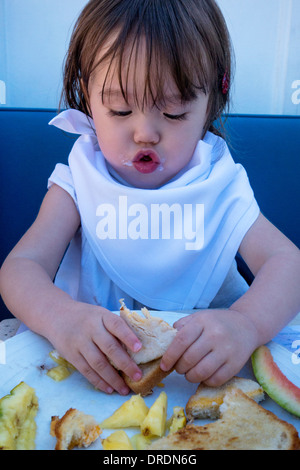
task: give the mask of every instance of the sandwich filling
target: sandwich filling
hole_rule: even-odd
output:
[[[168,323],[158,317],[152,316],[146,307],[140,309],[143,316],[134,311],[130,311],[125,305],[122,299],[121,302],[120,315],[134,332],[141,342],[143,347],[137,352],[128,351],[128,353],[134,360],[138,364],[143,364],[162,357],[165,352],[169,347],[177,332],[175,328],[171,327]]]

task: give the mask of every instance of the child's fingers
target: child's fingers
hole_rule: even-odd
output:
[[[174,321],[173,327],[177,329],[178,330],[182,329],[186,324],[194,318],[194,316],[199,314],[199,312],[195,312],[195,313],[184,316],[175,322]]]
[[[235,370],[232,369],[228,363],[224,363],[220,368],[216,370],[216,372],[207,379],[205,380],[205,384],[212,387],[218,387],[222,385],[230,379],[237,373],[239,372],[239,367]]]
[[[229,362],[224,362],[216,360],[212,357],[207,356],[206,358],[201,361],[192,369],[185,374],[187,380],[193,383],[204,383],[208,386],[213,387],[218,387],[222,385],[230,379],[239,372],[240,368],[233,368]]]
[[[211,345],[203,338],[202,334],[200,339],[198,338],[195,342],[190,345],[179,359],[176,364],[176,371],[180,374],[185,374],[193,368],[206,356],[211,353]]]
[[[81,357],[76,361],[76,368],[94,387],[106,393],[111,393],[114,391],[114,387],[113,387],[101,377],[100,378],[99,374],[95,371],[93,369],[85,359],[83,356],[79,356]]]
[[[101,329],[101,333],[98,334],[94,333],[93,340],[98,347],[109,359],[115,366],[119,370],[121,370],[133,380],[136,381],[141,378],[142,374],[139,368],[133,359],[131,359],[124,347],[120,343],[118,338],[119,336],[119,332],[118,328],[114,328],[118,323],[118,326],[120,322],[108,321],[103,321],[104,330]],[[113,329],[110,333],[108,326]],[[114,315],[118,320],[122,320],[115,315]],[[120,336],[123,337],[123,330]],[[141,346],[140,341],[137,345]]]
[[[217,371],[225,365],[225,362],[223,357],[215,351],[211,351],[205,356],[193,367],[184,374],[187,380],[193,383],[198,383],[203,382],[207,383],[207,381],[212,380]],[[221,377],[219,374],[219,380]],[[215,375],[215,380],[217,377]]]
[[[140,341],[135,334],[122,318],[115,314],[111,314],[103,316],[103,323],[105,327],[111,334],[119,339],[126,346],[132,351],[135,352],[139,351],[141,349],[142,345]]]
[[[185,352],[201,335],[203,330],[202,326],[198,323],[194,325],[194,322],[188,322],[185,327],[179,330],[171,344],[163,356],[160,366],[164,371],[170,370],[182,356]]]
[[[101,343],[97,343],[97,341],[95,341],[97,345],[101,346],[102,351],[109,359],[115,366],[119,370],[121,370],[133,380],[136,381],[141,378],[142,374],[138,366],[130,357],[126,351],[121,345],[118,340],[111,335],[107,334],[102,339]]]
[[[87,350],[82,351],[79,363],[80,370],[78,369],[94,386],[110,394],[114,390],[123,395],[129,394],[129,389],[117,371],[109,362],[106,356],[99,349],[94,343],[90,343],[86,349]]]

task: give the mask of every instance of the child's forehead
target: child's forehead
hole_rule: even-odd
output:
[[[112,102],[116,101],[121,101],[125,99],[129,102],[134,102],[138,94],[137,90],[126,90],[125,97],[120,85],[113,88],[112,87],[106,88],[102,88],[101,93],[103,101]],[[163,92],[160,98],[165,103],[177,105],[182,103],[182,97],[178,91],[172,92],[166,88]],[[155,100],[157,103],[158,99]]]
[[[117,57],[109,60],[99,61],[98,65],[93,73],[92,83],[97,86],[98,92],[102,97],[102,101],[119,101],[124,99],[128,102],[153,102],[156,104],[161,103],[178,104],[182,102],[183,98],[167,65],[162,73],[158,73],[158,68],[154,66],[149,67],[147,63],[141,55],[138,61],[124,62],[121,68]]]
[[[89,83],[96,83],[103,100],[110,101],[122,99],[128,102],[134,101],[139,106],[150,105],[179,104],[196,99],[199,90],[204,89],[203,85],[196,76],[195,65],[189,73],[186,69],[183,77],[178,63],[176,68],[169,60],[166,53],[157,48],[153,51],[149,49],[146,39],[142,35],[137,42],[131,38],[122,46],[116,46],[116,36],[111,36],[106,42],[105,47],[98,51],[94,67]]]

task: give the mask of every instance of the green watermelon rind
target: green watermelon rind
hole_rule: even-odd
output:
[[[274,361],[271,352],[267,346],[261,346],[255,350],[251,357],[251,360],[254,374],[257,380],[263,389],[276,403],[289,412],[300,418],[300,390],[296,385],[289,381],[285,375],[282,372]]]

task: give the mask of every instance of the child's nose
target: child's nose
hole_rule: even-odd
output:
[[[160,139],[160,134],[158,126],[153,118],[150,119],[145,116],[139,118],[134,130],[134,139],[135,143],[140,144],[157,144]]]

